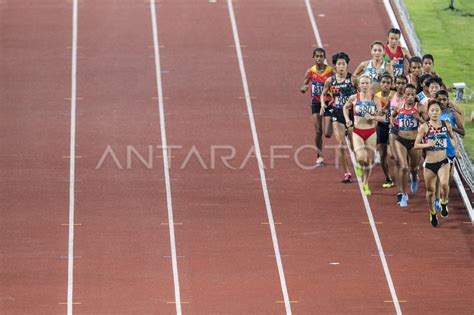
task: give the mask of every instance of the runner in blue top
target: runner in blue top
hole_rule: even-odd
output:
[[[449,93],[445,90],[441,90],[436,93],[436,99],[439,103],[441,107],[442,112],[440,116],[440,121],[449,121],[454,132],[458,133],[459,135],[464,136],[465,132],[460,116],[453,108],[449,107]],[[446,154],[447,153],[448,161],[449,159],[451,164],[450,171],[450,183],[453,177],[455,153],[455,149],[449,137]],[[436,208],[438,211],[441,209],[440,198],[440,191],[438,186],[437,191],[435,203]],[[449,184],[448,189],[446,193],[446,200],[449,200]]]
[[[417,94],[417,95],[419,102],[423,102],[425,98],[429,96],[429,92],[428,87],[426,84],[429,78],[433,77],[429,74],[423,74],[418,77]]]
[[[428,113],[430,121],[422,125],[419,129],[415,142],[415,149],[426,149],[426,156],[424,166],[424,176],[426,188],[426,198],[428,203],[430,215],[430,221],[433,227],[438,226],[438,222],[437,213],[435,207],[435,199],[436,183],[439,179],[440,184],[441,206],[442,206],[441,215],[444,219],[449,213],[447,199],[447,194],[449,183],[449,163],[446,152],[448,144],[448,139],[450,138],[455,148],[455,154],[459,157],[459,152],[451,125],[448,121],[442,121],[439,119],[441,114],[441,104],[436,100],[431,100],[428,105]]]

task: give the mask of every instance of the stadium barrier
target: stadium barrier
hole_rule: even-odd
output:
[[[474,171],[472,163],[463,146],[462,139],[456,134],[459,149],[461,153],[461,157],[457,159],[455,163],[454,180],[459,191],[471,221],[474,225],[474,214],[472,206],[472,200],[474,196]],[[384,0],[384,2],[388,12],[393,26],[400,28],[408,39],[410,45],[406,46],[411,48],[412,54],[420,56],[424,55],[419,38],[417,37],[415,29],[403,0]],[[398,14],[398,18],[394,13],[394,6]],[[400,18],[401,29],[399,25],[398,19]],[[403,39],[402,44],[405,42]]]

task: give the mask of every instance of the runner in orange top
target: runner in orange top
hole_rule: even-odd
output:
[[[333,72],[331,67],[325,63],[326,54],[324,48],[316,48],[313,52],[313,57],[315,64],[307,70],[305,76],[303,84],[300,92],[305,93],[308,89],[311,83],[311,93],[312,99],[311,103],[312,115],[316,132],[315,141],[318,153],[317,154],[316,166],[319,167],[324,165],[324,160],[322,152],[322,133],[323,125],[322,118],[324,115],[324,127],[325,131],[324,133],[327,138],[331,137],[332,133],[331,114],[330,112],[325,112],[322,117],[320,113],[321,109],[321,96],[325,81],[331,77]],[[331,99],[328,95],[324,97],[327,102]]]

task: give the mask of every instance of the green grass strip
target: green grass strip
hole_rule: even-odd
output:
[[[434,71],[438,72],[448,87],[452,87],[453,82],[465,82],[468,88],[465,96],[467,97],[474,92],[474,0],[454,0],[455,11],[445,9],[449,6],[449,0],[404,0],[425,53],[429,53],[433,55],[435,59],[435,64]],[[466,136],[464,139],[464,145],[472,161],[474,157],[474,124],[471,120],[471,113],[474,107],[474,100],[470,100],[469,102],[463,105],[466,111]]]

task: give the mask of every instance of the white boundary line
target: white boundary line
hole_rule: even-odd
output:
[[[374,220],[370,205],[367,198],[363,192],[361,177],[357,176],[360,192],[365,205],[366,211],[377,248],[378,252],[383,268],[385,275],[390,291],[391,295],[397,314],[401,315],[402,313],[398,298],[395,289],[393,282],[385,256],[383,249]],[[310,2],[309,0],[305,0],[305,2],[310,20],[312,21],[313,30],[318,46],[323,47],[319,34],[318,29],[314,26],[316,26],[313,13]],[[356,160],[353,152],[349,149],[351,159],[354,169],[356,168]]]
[[[76,118],[76,90],[77,82],[76,84],[77,70],[77,45],[78,23],[78,5],[77,0],[73,0],[73,5],[72,46],[71,77],[71,109],[70,132],[70,160],[69,183],[69,224],[68,247],[68,278],[67,301],[67,314],[72,315],[73,311],[73,280],[74,258],[74,216],[75,194],[75,140]]]
[[[157,21],[155,5],[155,0],[150,0],[150,7],[153,33],[154,55],[156,74],[156,79],[160,120],[162,149],[163,163],[165,181],[167,202],[168,218],[172,264],[176,310],[176,314],[182,315],[181,302],[179,280],[176,245],[174,227],[173,209],[172,204],[171,185],[170,181],[168,156],[166,130],[165,125],[164,106],[162,86],[161,73],[159,46]]]
[[[413,51],[413,55],[422,56],[424,52],[422,51],[420,42],[416,34],[414,26],[412,22],[410,21],[406,7],[403,1],[397,0],[393,0],[397,12],[399,13],[400,19],[409,42]],[[390,6],[386,6],[387,11],[395,11],[391,5],[392,2],[389,2]]]
[[[391,22],[392,26],[400,30],[402,30],[399,24],[393,9],[391,5],[389,0],[384,0],[383,2],[388,15]],[[409,47],[403,36],[403,34],[401,34],[400,42],[402,47],[408,48]]]
[[[383,248],[374,220],[370,205],[366,196],[363,191],[362,179],[356,175],[360,191],[366,210],[367,216],[369,220],[371,229],[376,243],[378,252],[385,275],[396,311],[398,315],[402,315],[402,312],[396,292],[390,272],[386,259]],[[351,160],[355,170],[357,164],[355,156],[353,152],[349,149]],[[348,141],[346,138],[346,144]]]
[[[241,50],[240,42],[237,25],[234,12],[232,0],[227,0],[228,9],[232,28],[235,45],[242,81],[245,98],[252,134],[255,150],[256,158],[257,158],[263,195],[264,197],[269,224],[275,256],[279,274],[280,281],[286,312],[287,315],[292,314],[290,302],[280,253],[276,231],[272,211],[266,180],[256,127],[250,96],[246,73]]]

